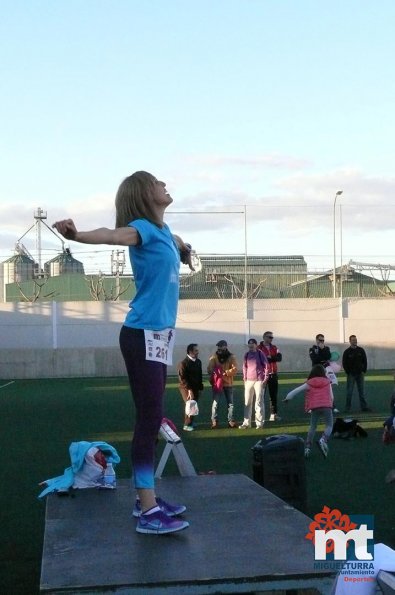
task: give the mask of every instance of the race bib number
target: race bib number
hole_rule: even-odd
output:
[[[172,365],[172,359],[175,337],[175,330],[170,328],[159,331],[145,330],[144,329],[146,352],[146,360],[151,361],[155,361],[163,363],[167,365]]]

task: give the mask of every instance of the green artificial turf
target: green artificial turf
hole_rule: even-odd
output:
[[[2,513],[0,565],[0,592],[14,595],[38,593],[44,525],[45,502],[38,500],[39,482],[62,473],[69,464],[68,449],[70,442],[82,440],[104,440],[116,447],[122,459],[116,470],[119,478],[130,477],[129,452],[133,414],[132,402],[126,378],[77,378],[16,381],[4,387],[8,381],[0,381],[0,403],[2,470],[1,509]],[[366,379],[366,394],[373,413],[358,414],[358,397],[354,395],[355,416],[368,434],[368,438],[348,441],[331,439],[329,457],[325,460],[317,447],[307,462],[308,515],[312,517],[325,505],[339,509],[345,514],[373,514],[375,518],[375,540],[395,548],[395,510],[392,504],[395,493],[395,485],[385,483],[385,475],[395,464],[395,445],[384,446],[381,439],[383,421],[389,414],[389,402],[393,387],[392,372],[370,372]],[[182,433],[183,405],[175,378],[169,378],[165,402],[165,413],[180,429],[185,446],[197,472],[242,473],[252,477],[252,448],[262,438],[277,434],[306,435],[310,417],[304,413],[302,393],[285,405],[281,400],[289,390],[305,380],[302,374],[282,374],[280,382],[280,422],[271,423],[267,421],[263,430],[250,429],[241,431],[227,428],[225,401],[219,409],[220,428],[212,431],[210,422],[211,396],[208,382],[199,402],[200,412],[196,419],[197,431]],[[235,417],[241,423],[243,416],[243,383],[238,379],[235,390]],[[345,401],[345,377],[341,375],[335,393],[336,404],[342,411]],[[178,474],[174,461],[170,457],[164,475]],[[161,440],[158,445],[158,459],[165,445]]]

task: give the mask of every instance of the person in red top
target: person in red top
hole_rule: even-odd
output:
[[[331,381],[327,378],[325,369],[320,363],[313,366],[306,382],[288,393],[283,402],[287,402],[300,392],[305,391],[305,412],[311,411],[311,417],[310,426],[305,444],[305,458],[309,457],[311,452],[311,447],[318,423],[322,416],[325,426],[322,436],[317,443],[323,455],[327,457],[329,449],[327,444],[332,432],[333,426],[333,414],[332,410],[333,404],[333,397]]]
[[[267,330],[263,335],[263,341],[260,342],[258,349],[263,352],[267,359],[268,363],[268,379],[265,391],[267,386],[269,392],[270,402],[270,414],[269,421],[280,421],[282,418],[278,415],[277,408],[278,386],[278,368],[277,363],[282,361],[282,354],[276,345],[272,344],[273,338],[273,332]]]

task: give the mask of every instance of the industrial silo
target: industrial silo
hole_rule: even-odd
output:
[[[22,253],[18,253],[6,260],[2,264],[2,276],[4,280],[4,285],[15,283],[20,283],[34,278],[37,267],[35,261],[26,254]]]
[[[64,251],[52,259],[48,261],[44,265],[44,269],[46,276],[53,277],[62,275],[67,274],[84,274],[84,268],[83,263],[72,257],[71,253],[69,249],[65,249]]]

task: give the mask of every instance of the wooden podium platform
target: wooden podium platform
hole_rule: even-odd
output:
[[[119,481],[116,491],[91,489],[76,491],[74,497],[48,496],[47,503],[40,592],[44,594],[98,593],[172,595],[228,593],[256,593],[276,590],[316,588],[320,593],[329,594],[334,580],[333,571],[314,571],[314,546],[305,537],[311,520],[244,475],[207,475],[209,476],[169,477],[157,480],[157,494],[168,500],[183,503],[188,507],[184,516],[190,523],[190,527],[179,533],[159,536],[138,534],[135,530],[136,519],[131,516],[134,494],[127,480]]]

